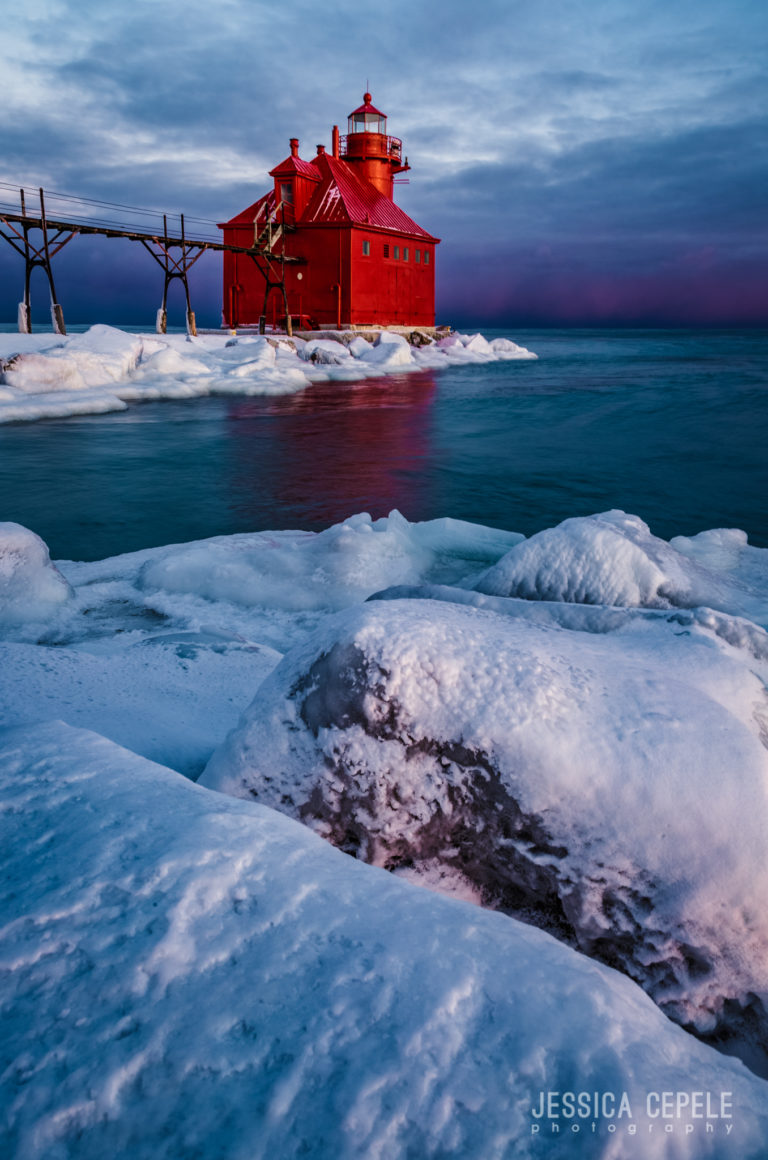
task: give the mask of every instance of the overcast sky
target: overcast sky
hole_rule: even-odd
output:
[[[419,223],[443,239],[437,262],[439,320],[467,324],[768,324],[768,11],[764,0],[471,0],[309,3],[305,0],[182,0],[25,0],[5,22],[2,51],[3,113],[0,128],[0,181],[224,221],[267,190],[267,171],[288,153],[288,138],[298,136],[307,159],[360,102],[366,83],[407,153],[413,170],[396,199]],[[151,321],[162,288],[160,271],[139,245],[78,238],[56,260],[57,290],[68,321]],[[191,288],[199,322],[219,324],[221,259],[207,255],[194,269]],[[0,321],[13,321],[23,285],[23,263],[4,242],[0,251]],[[47,310],[45,283],[38,272],[32,289],[37,313]]]

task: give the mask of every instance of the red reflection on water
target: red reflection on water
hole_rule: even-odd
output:
[[[231,445],[233,454],[232,505],[255,528],[322,528],[363,510],[375,518],[397,508],[414,520],[429,511],[428,480],[422,468],[431,450],[432,405],[437,387],[433,371],[380,377],[357,383],[320,383],[294,395],[236,401],[229,412]]]

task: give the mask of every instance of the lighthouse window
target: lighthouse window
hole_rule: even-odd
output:
[[[383,247],[383,257],[388,258],[390,254],[390,249],[389,244],[384,244]]]
[[[398,260],[400,257],[400,247],[398,246],[394,246],[394,259]]]
[[[362,240],[362,254],[365,256],[369,256],[371,251],[370,250],[370,240]]]
[[[376,113],[359,113],[348,118],[348,132],[353,134],[367,132],[386,134],[386,118]]]
[[[409,259],[409,249],[408,247],[404,247],[403,252],[403,259],[406,263]]]
[[[430,255],[429,251],[425,250],[424,253],[424,264],[429,264],[430,259]]]
[[[421,250],[417,248],[415,251],[415,259],[416,263],[420,263],[421,261]]]
[[[280,183],[280,198],[282,202],[289,204],[293,204],[293,190],[292,183]]]

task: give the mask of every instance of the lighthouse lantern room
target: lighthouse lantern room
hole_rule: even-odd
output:
[[[284,266],[284,283],[270,280],[247,254],[224,253],[223,322],[228,327],[256,325],[264,318],[278,326],[285,322],[287,310],[295,323],[308,328],[346,328],[360,326],[401,326],[430,327],[434,325],[434,255],[438,239],[419,226],[394,203],[395,175],[409,170],[400,139],[387,135],[387,117],[372,104],[372,95],[366,92],[361,106],[348,115],[348,133],[342,136],[334,125],[330,154],[322,144],[310,162],[299,157],[299,139],[291,138],[289,155],[270,171],[274,186],[244,211],[221,225],[226,243],[247,248],[257,243],[278,263],[281,255],[299,260]]]

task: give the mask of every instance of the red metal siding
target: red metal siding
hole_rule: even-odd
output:
[[[353,233],[351,281],[352,301],[349,322],[354,325],[401,325],[434,326],[434,264],[415,263],[415,252],[418,247],[422,257],[425,247],[422,241],[408,236],[354,229]],[[363,239],[370,240],[370,256],[363,255]],[[394,259],[395,245],[399,248],[400,258]],[[403,259],[405,247],[409,250],[408,262]],[[389,257],[384,257],[384,245],[389,247]]]
[[[348,321],[349,309],[349,230],[329,227],[310,229],[300,227],[286,239],[286,253],[303,257],[306,265],[286,267],[286,290],[292,315],[309,315],[316,326],[334,328]]]

